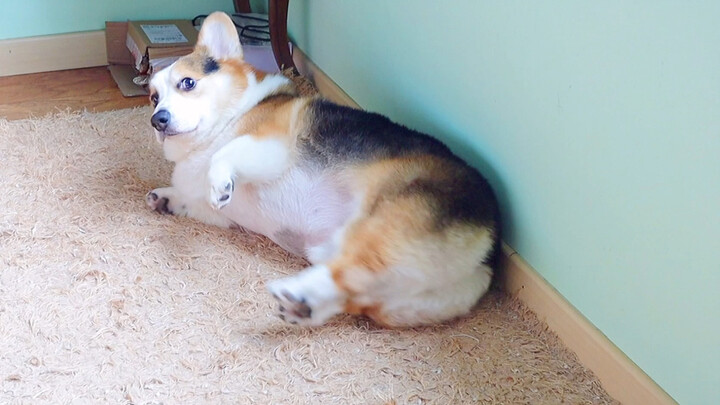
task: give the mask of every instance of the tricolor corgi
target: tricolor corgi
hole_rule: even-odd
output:
[[[365,315],[383,326],[398,327],[437,323],[468,313],[489,287],[493,272],[493,260],[499,245],[499,209],[494,193],[486,180],[436,139],[396,124],[380,115],[337,105],[323,99],[298,96],[295,85],[285,76],[261,72],[245,63],[235,27],[227,14],[215,13],[204,20],[194,52],[155,74],[150,81],[150,99],[154,107],[151,123],[167,159],[175,163],[171,186],[150,191],[147,196],[149,206],[160,213],[186,216],[222,227],[238,226],[265,235],[290,252],[304,256],[311,265],[296,275],[268,283],[268,289],[278,302],[278,317],[294,325],[321,325],[339,313]]]

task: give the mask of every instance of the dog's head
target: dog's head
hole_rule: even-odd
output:
[[[196,139],[204,136],[227,115],[232,107],[242,96],[248,85],[248,75],[250,68],[243,60],[242,50],[236,29],[231,19],[225,13],[217,12],[210,15],[204,22],[200,31],[197,44],[192,53],[181,58],[169,67],[154,74],[150,82],[150,100],[155,108],[151,119],[158,141],[162,142],[168,137],[191,137]]]

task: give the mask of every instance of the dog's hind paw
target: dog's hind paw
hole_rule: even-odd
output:
[[[270,282],[267,287],[270,292],[278,302],[278,317],[289,323],[305,326],[316,326],[321,325],[329,319],[343,310],[344,298],[335,285],[326,266],[311,267],[292,277],[288,277]]]

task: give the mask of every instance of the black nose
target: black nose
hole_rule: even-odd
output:
[[[151,121],[152,126],[159,131],[164,131],[167,127],[170,120],[171,115],[168,111],[163,109],[158,111],[152,116]]]

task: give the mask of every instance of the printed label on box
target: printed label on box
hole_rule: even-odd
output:
[[[160,43],[164,44],[171,43],[187,43],[188,41],[175,24],[161,24],[159,25],[141,25],[142,30],[144,31],[151,43]]]

